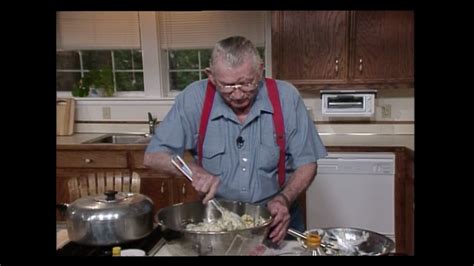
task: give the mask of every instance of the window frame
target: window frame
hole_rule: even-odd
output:
[[[168,57],[164,54],[159,41],[159,29],[157,24],[158,14],[154,11],[139,11],[140,22],[139,20],[142,56],[144,91],[137,91],[117,92],[115,96],[111,97],[73,97],[71,93],[64,91],[56,91],[57,97],[72,97],[78,101],[91,102],[103,101],[111,103],[107,105],[113,105],[113,102],[119,102],[122,100],[128,101],[132,100],[136,101],[145,100],[143,101],[157,100],[158,104],[164,100],[167,103],[178,95],[181,91],[171,91],[169,87],[168,75],[169,67]],[[265,20],[264,24],[265,34],[265,77],[271,77],[271,11],[265,11]]]

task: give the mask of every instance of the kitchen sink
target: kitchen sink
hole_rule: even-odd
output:
[[[147,134],[106,134],[99,137],[83,142],[85,144],[147,144],[149,143],[151,139],[151,135]]]

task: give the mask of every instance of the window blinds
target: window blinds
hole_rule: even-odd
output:
[[[160,33],[159,37],[162,49],[189,49],[212,48],[217,41],[232,35],[240,35],[249,39],[257,46],[264,46],[265,35],[264,28],[264,11],[193,11],[191,12],[158,12],[157,20]]]
[[[125,12],[73,12],[66,11],[62,12],[57,12],[56,28],[56,39],[57,49],[63,50],[112,49],[140,49],[140,43],[139,20],[138,12],[129,11]]]

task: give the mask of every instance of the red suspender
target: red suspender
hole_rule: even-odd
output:
[[[198,162],[200,166],[202,166],[203,150],[203,145],[207,128],[208,123],[210,114],[212,109],[215,93],[215,86],[209,81],[208,80],[207,87],[205,97],[201,114],[201,118],[198,137]]]
[[[278,180],[280,187],[283,187],[285,180],[285,145],[284,124],[280,101],[278,92],[275,80],[267,78],[265,78],[269,98],[274,110],[273,119],[276,135],[276,140],[280,149],[280,153],[278,165]],[[202,165],[203,149],[203,145],[209,118],[212,108],[215,92],[215,87],[209,80],[208,82],[203,107],[202,109],[200,125],[198,137],[198,155],[199,165]]]
[[[277,89],[276,83],[274,79],[265,78],[269,98],[273,107],[274,114],[273,115],[273,123],[275,128],[276,136],[276,140],[280,150],[279,160],[278,165],[278,181],[281,188],[285,183],[285,138],[285,134],[284,122],[281,107],[278,90]]]

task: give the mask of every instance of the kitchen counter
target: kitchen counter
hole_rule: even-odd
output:
[[[72,145],[81,144],[81,143],[103,135],[105,135],[105,133],[77,133],[70,136],[57,136],[56,140],[56,144],[59,145]]]
[[[264,252],[260,254],[255,254],[255,256],[299,256],[305,249],[300,245],[298,241],[294,240],[288,240],[290,241],[284,240],[279,249],[270,248],[263,245],[259,245],[259,248],[255,248],[260,252]],[[160,257],[173,256],[168,249],[169,246],[163,241],[162,246],[154,256]]]
[[[341,134],[321,133],[320,135],[323,142],[325,146],[329,147],[334,146],[349,146],[372,147],[404,147],[408,148],[414,152],[414,135],[381,135],[359,134]]]
[[[356,134],[358,133],[350,134],[351,133],[345,134],[321,133],[320,135],[323,142],[326,147],[345,147],[349,146],[366,147],[405,147],[413,151],[414,151],[414,135],[408,135],[410,134],[402,135],[378,134]],[[105,146],[124,146],[116,144],[111,145],[103,144],[82,144],[84,142],[96,138],[105,134],[106,133],[78,133],[71,136],[58,136],[56,144],[62,146],[65,148],[69,145],[74,145],[77,149],[77,144],[81,144],[89,147],[92,146],[97,147],[98,145]],[[127,147],[134,148],[143,148],[144,144],[127,144]]]
[[[97,138],[104,135],[108,134],[110,133],[77,133],[70,136],[57,136],[56,141],[57,148],[63,150],[86,150],[95,149],[99,147],[102,150],[123,150],[124,148],[128,150],[143,150],[146,146],[146,144],[109,144],[105,143],[93,144],[90,143],[84,144],[84,142]]]

